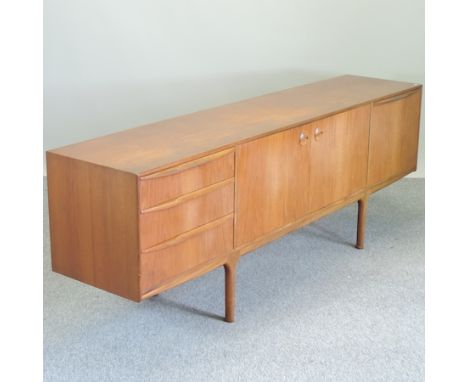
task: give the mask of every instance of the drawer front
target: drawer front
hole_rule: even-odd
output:
[[[140,241],[142,250],[146,249],[203,225],[232,213],[234,208],[234,184],[233,180],[228,180],[216,185],[202,190],[196,194],[192,194],[187,198],[183,198],[176,200],[172,203],[167,203],[147,210],[143,210],[140,215]]]
[[[230,178],[234,177],[234,154],[233,150],[226,150],[221,152],[157,173],[140,178],[140,207],[143,209],[158,205],[177,198],[181,196],[201,189]]]
[[[231,214],[193,232],[161,245],[153,251],[144,252],[140,254],[141,268],[141,281],[140,279],[141,290],[143,294],[154,289],[165,282],[177,276],[181,275],[214,258],[229,253],[233,248],[233,215]]]

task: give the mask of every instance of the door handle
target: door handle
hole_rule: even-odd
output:
[[[307,142],[309,138],[307,134],[303,132],[302,131],[299,137],[299,142],[301,145],[305,145]]]
[[[319,128],[315,128],[314,133],[314,138],[317,142],[320,137],[320,136],[324,134],[324,132]]]

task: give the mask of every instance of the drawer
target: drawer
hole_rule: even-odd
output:
[[[179,197],[230,178],[234,177],[234,151],[230,149],[193,161],[185,163],[179,166],[140,178],[140,206],[142,209],[158,205]]]
[[[230,252],[233,248],[233,216],[232,214],[175,239],[162,244],[151,251],[144,251],[140,254],[141,270],[140,286],[143,294],[157,287],[166,281],[191,270],[200,265],[216,257],[224,255]]]
[[[140,216],[140,243],[142,249],[146,249],[179,235],[227,215],[233,212],[234,206],[234,179],[229,179],[184,197],[181,197],[171,202],[141,211]]]

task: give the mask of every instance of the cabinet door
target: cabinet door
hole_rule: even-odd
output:
[[[310,126],[304,126],[278,133],[243,144],[238,146],[236,154],[236,189],[235,193],[236,203],[236,221],[235,242],[237,246],[247,243],[275,229],[283,226],[297,219],[307,211],[309,202],[310,157]]]
[[[236,155],[236,221],[235,242],[237,247],[250,242],[272,231],[294,222],[308,213],[341,199],[365,187],[367,171],[368,139],[370,106],[366,105],[325,119],[259,139],[239,146]]]
[[[396,176],[402,175],[416,169],[419,132],[420,104],[421,100],[421,90],[411,92],[379,101],[373,104],[371,120],[370,146],[369,153],[369,172],[368,183],[370,186],[375,185]]]
[[[369,132],[370,105],[366,105],[315,122],[311,124],[312,135],[310,151],[311,171],[309,189],[312,197],[310,201],[309,211],[315,211],[332,203],[343,199],[365,188],[367,175]]]

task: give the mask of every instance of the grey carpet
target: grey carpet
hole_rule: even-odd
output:
[[[44,380],[49,381],[387,381],[424,381],[424,180],[405,179],[373,195],[370,200],[365,250],[356,250],[353,246],[356,224],[356,206],[351,206],[293,233],[241,258],[238,268],[236,324],[222,322],[224,274],[221,268],[209,274],[141,303],[134,303],[51,272],[50,267],[50,250],[46,198],[44,209]]]

